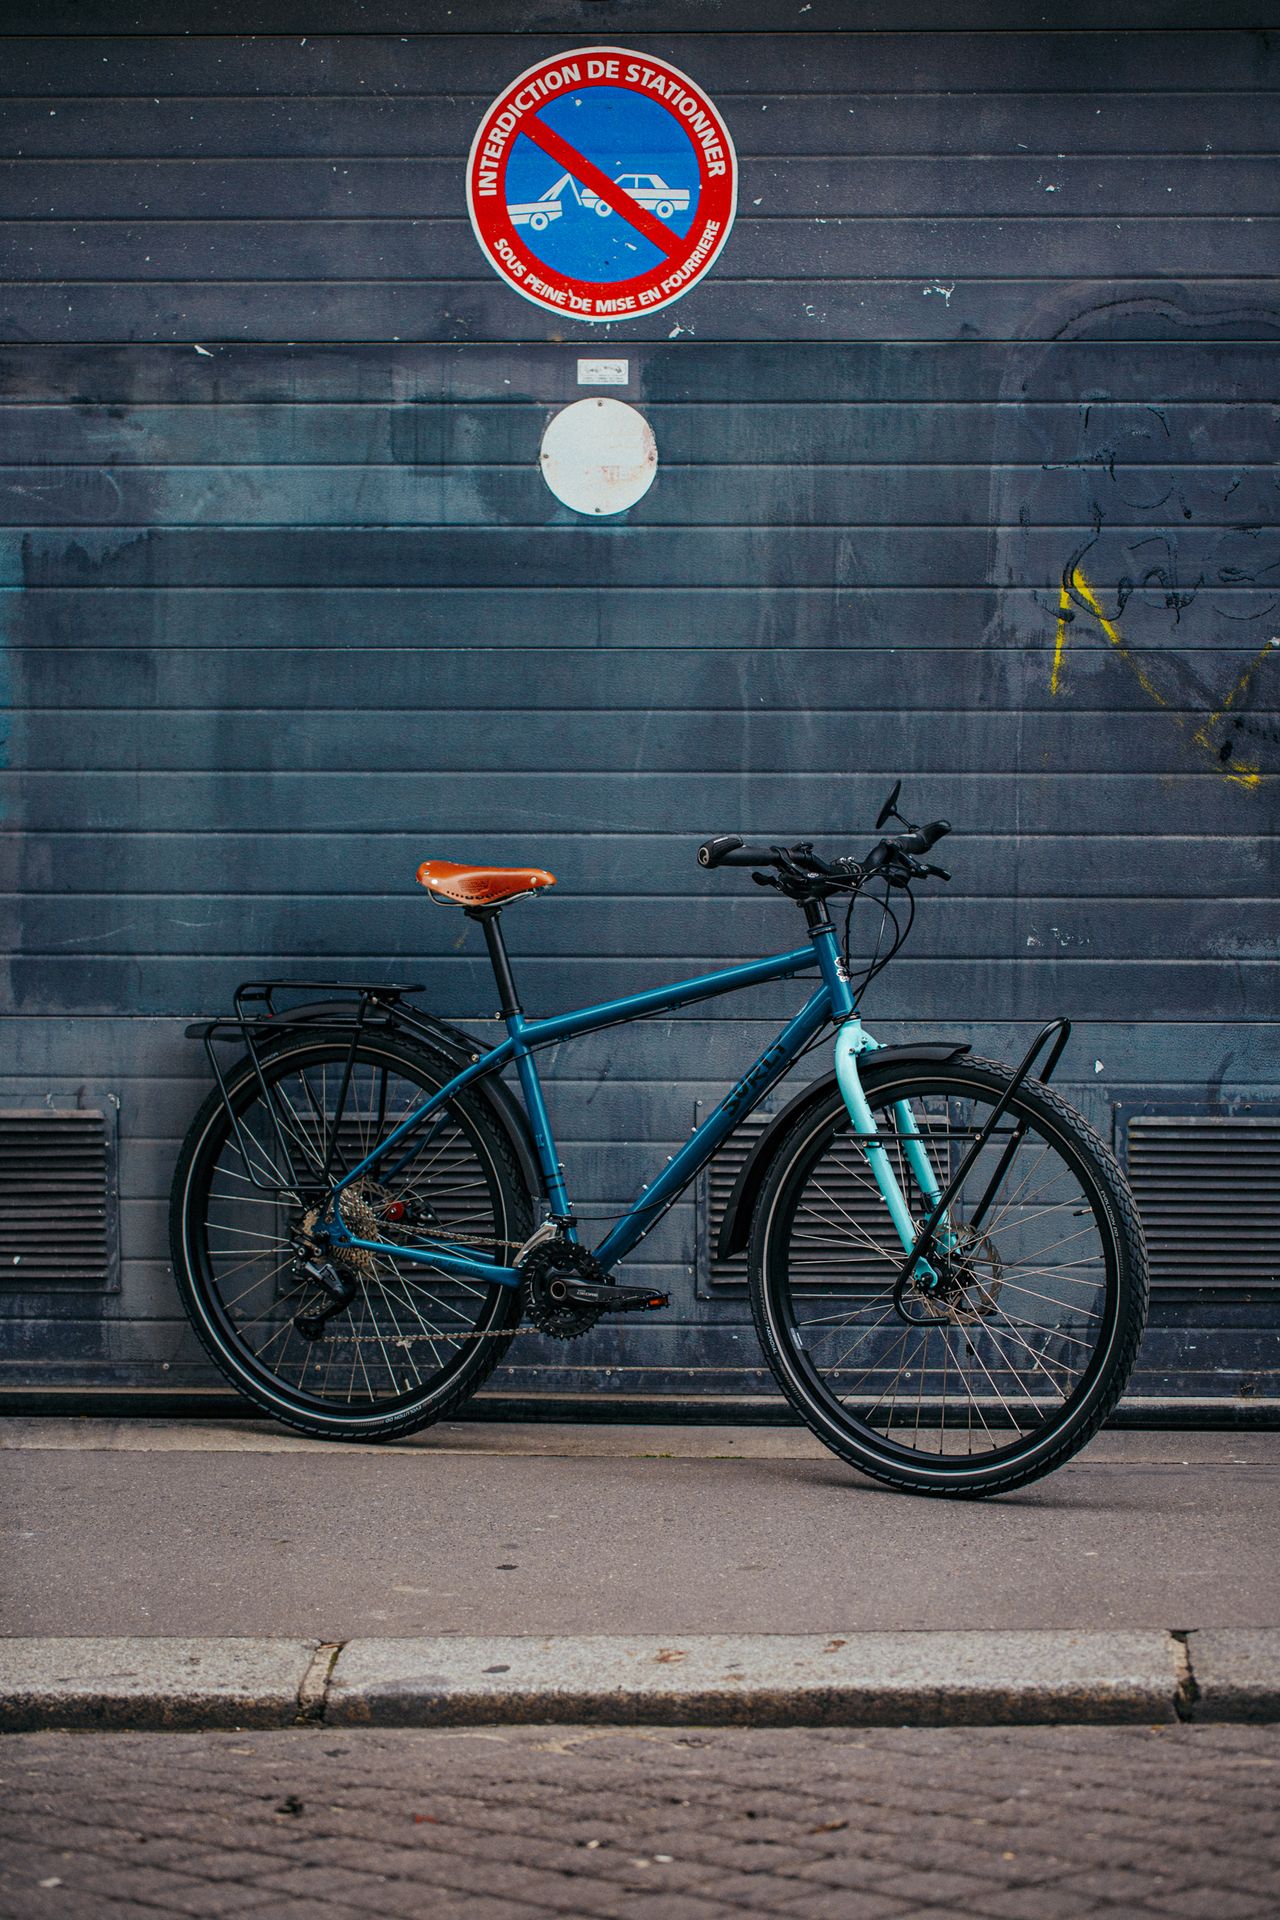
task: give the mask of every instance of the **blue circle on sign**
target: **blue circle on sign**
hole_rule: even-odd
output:
[[[684,237],[696,219],[700,184],[698,161],[693,142],[673,114],[658,102],[622,88],[602,86],[564,94],[539,106],[538,118],[605,173],[676,236]],[[505,183],[508,215],[528,248],[545,266],[580,281],[610,285],[656,269],[665,261],[661,251],[526,137],[518,135],[512,148]]]

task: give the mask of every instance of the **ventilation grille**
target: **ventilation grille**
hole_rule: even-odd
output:
[[[1130,1116],[1127,1128],[1128,1175],[1147,1237],[1154,1285],[1196,1287],[1278,1286],[1280,1275],[1280,1117],[1142,1114]]]
[[[850,1235],[861,1226],[873,1243],[885,1244],[887,1222],[884,1202],[867,1181],[866,1172],[851,1153],[825,1168],[821,1193],[812,1192],[806,1197],[814,1216],[805,1222],[806,1253],[797,1240],[791,1276],[798,1285],[830,1283],[830,1258],[823,1250],[824,1228],[830,1228],[831,1244],[839,1244],[842,1284],[857,1284],[864,1265],[867,1285],[883,1287],[886,1263],[869,1246],[862,1252]],[[720,1227],[742,1166],[773,1114],[756,1111],[744,1121],[717,1154],[702,1177],[704,1191],[700,1208],[700,1267],[711,1287],[746,1286],[747,1260],[745,1251],[724,1262],[715,1257]]]
[[[746,1117],[713,1158],[699,1179],[699,1268],[709,1285],[745,1287],[747,1280],[747,1262],[745,1252],[725,1262],[716,1259],[716,1248],[722,1222],[737,1179],[748,1156],[772,1116],[758,1111]]]
[[[114,1188],[115,1118],[101,1111],[60,1112],[38,1109],[0,1111],[0,1287],[28,1291],[61,1288],[95,1291],[113,1289],[118,1283],[117,1212]]]

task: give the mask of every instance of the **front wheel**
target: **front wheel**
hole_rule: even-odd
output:
[[[1083,1118],[1042,1084],[1028,1080],[1013,1097],[955,1198],[932,1259],[938,1285],[898,1284],[905,1255],[838,1090],[801,1116],[781,1142],[764,1180],[752,1227],[749,1263],[753,1312],[765,1353],[784,1393],[817,1437],[857,1468],[903,1491],[969,1497],[1007,1491],[1055,1469],[1086,1443],[1112,1411],[1131,1373],[1145,1319],[1148,1272],[1141,1228],[1121,1169]],[[930,1068],[867,1064],[862,1078],[875,1121],[914,1221],[926,1218],[928,1167],[944,1190],[1012,1078],[1008,1067],[973,1059]]]

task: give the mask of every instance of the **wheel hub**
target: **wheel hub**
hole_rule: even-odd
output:
[[[936,1249],[930,1259],[939,1277],[936,1286],[926,1286],[918,1282],[908,1289],[909,1298],[922,1311],[906,1313],[899,1302],[901,1316],[919,1325],[930,1321],[968,1326],[995,1314],[1003,1282],[1002,1266],[992,1239],[961,1227],[949,1249]]]

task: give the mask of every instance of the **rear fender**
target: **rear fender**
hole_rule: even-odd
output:
[[[716,1260],[725,1261],[744,1250],[747,1242],[757,1199],[774,1152],[786,1132],[811,1109],[817,1109],[838,1086],[834,1070],[805,1087],[770,1121],[747,1156],[729,1199],[720,1226],[716,1248]],[[941,1042],[879,1047],[861,1056],[860,1069],[868,1078],[883,1065],[937,1064],[958,1058],[970,1050],[968,1043]]]

